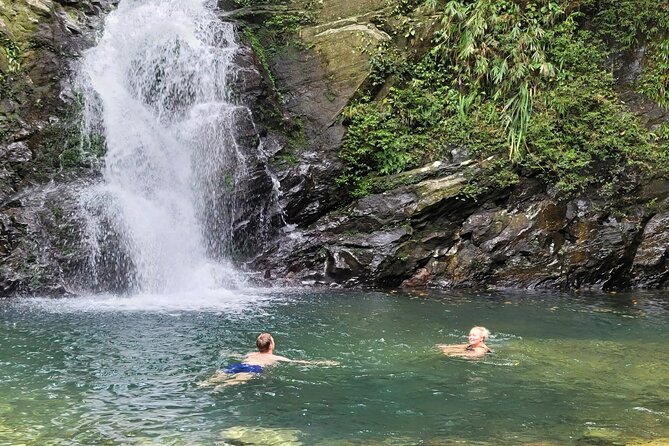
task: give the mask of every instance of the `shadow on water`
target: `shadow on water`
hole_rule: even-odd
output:
[[[112,296],[59,300],[35,299],[0,303],[0,393],[0,443],[19,444],[293,444],[316,445],[399,444],[637,444],[669,438],[669,395],[666,335],[669,326],[667,298],[663,293],[573,294],[498,292],[485,293],[449,292],[416,293],[271,291],[203,296],[116,298]],[[274,332],[278,353],[296,359],[327,359],[339,361],[339,366],[276,365],[245,384],[215,391],[197,384],[253,348],[256,334],[265,329]],[[493,332],[489,344],[496,351],[482,360],[443,358],[435,344],[464,342],[470,326],[483,324]]]

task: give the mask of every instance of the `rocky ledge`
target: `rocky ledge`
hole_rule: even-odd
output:
[[[494,191],[476,200],[463,198],[461,191],[466,178],[476,173],[480,166],[469,160],[457,163],[438,163],[403,174],[397,179],[406,185],[358,200],[342,210],[331,213],[306,228],[288,227],[270,250],[252,262],[252,267],[265,270],[265,277],[285,284],[325,284],[341,286],[422,287],[495,287],[576,289],[580,288],[613,289],[628,287],[664,287],[669,277],[669,234],[666,230],[669,219],[669,181],[657,180],[638,191],[637,198],[615,211],[609,202],[593,197],[559,201],[544,189],[539,180],[527,179],[520,185],[511,189]]]

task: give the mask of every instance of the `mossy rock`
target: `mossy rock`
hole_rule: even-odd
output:
[[[621,432],[610,428],[602,427],[594,427],[588,429],[584,434],[576,443],[580,446],[623,446],[627,444]]]
[[[432,180],[428,180],[418,184],[415,189],[418,192],[419,200],[417,208],[417,213],[444,200],[456,197],[466,183],[466,178],[461,172],[448,176]]]
[[[224,445],[236,445],[279,446],[302,446],[303,442],[299,441],[302,432],[296,429],[276,428],[250,427],[244,426],[235,426],[225,430],[220,434]]]

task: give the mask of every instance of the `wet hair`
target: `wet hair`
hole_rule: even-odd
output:
[[[263,353],[269,351],[271,345],[273,341],[272,335],[271,334],[267,332],[263,332],[258,336],[256,341],[256,345],[259,351]]]
[[[470,334],[473,331],[478,331],[482,338],[484,342],[487,340],[490,335],[490,331],[484,327],[480,326],[475,326],[470,330]]]

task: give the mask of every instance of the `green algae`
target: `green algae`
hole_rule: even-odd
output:
[[[302,446],[303,444],[300,440],[302,434],[298,429],[278,428],[269,428],[242,426],[235,426],[225,430],[221,433],[221,437],[225,445],[260,446]]]

